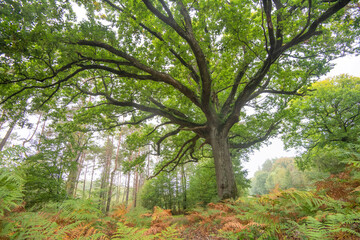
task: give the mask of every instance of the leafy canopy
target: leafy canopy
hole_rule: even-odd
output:
[[[27,103],[27,110],[42,108],[51,113],[77,102],[83,102],[86,107],[76,110],[72,119],[76,125],[86,123],[86,129],[96,130],[113,128],[123,124],[141,124],[155,118],[161,123],[148,134],[154,134],[155,147],[160,151],[160,143],[177,143],[173,150],[178,152],[166,160],[163,167],[174,168],[187,154],[195,161],[199,158],[197,150],[206,143],[214,145],[213,131],[221,132],[221,136],[230,144],[224,148],[246,149],[259,146],[260,142],[275,134],[278,123],[284,116],[287,104],[293,96],[305,94],[310,83],[329,70],[328,61],[346,53],[358,51],[352,46],[360,32],[357,8],[346,8],[351,0],[323,1],[291,1],[273,0],[254,1],[244,0],[222,1],[147,1],[97,1],[79,0],[73,1],[86,9],[87,19],[77,22],[70,1],[64,0],[19,1],[10,0],[1,5],[0,20],[0,87],[1,103],[10,108],[16,103]],[[120,116],[125,116],[125,121],[119,121]],[[84,101],[84,96],[88,96],[88,101]]]
[[[354,151],[354,146],[359,144],[360,122],[360,78],[347,75],[342,75],[328,79],[315,83],[311,87],[313,91],[307,96],[292,102],[291,107],[292,114],[288,119],[285,139],[288,146],[293,146],[305,149],[300,162],[300,166],[315,165],[324,171],[337,172],[342,170],[346,164],[344,151]]]

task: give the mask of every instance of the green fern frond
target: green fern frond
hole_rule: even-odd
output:
[[[116,224],[118,225],[117,230],[111,239],[115,239],[132,240],[149,240],[154,239],[155,236],[153,235],[151,236],[147,236],[143,234],[146,232],[146,229],[139,229],[135,227],[134,228],[126,226],[124,223],[120,222]]]
[[[1,168],[0,171],[0,217],[4,216],[5,211],[9,211],[13,208],[17,207],[23,200],[23,195],[22,191],[23,185],[23,180],[19,174],[17,172],[13,171],[9,171],[9,170],[5,168]]]
[[[11,239],[30,239],[28,240],[55,239],[53,237],[58,228],[58,224],[47,219],[43,213],[38,213],[24,212],[12,217],[11,221],[7,222],[2,230],[2,235]],[[61,237],[57,239],[62,239]]]
[[[71,200],[65,200],[59,207],[59,211],[61,211],[60,217],[61,217],[75,221],[83,221],[88,222],[93,221],[99,218],[102,214],[101,210],[97,208],[97,204],[89,200],[73,199],[69,199]]]
[[[172,240],[179,240],[184,239],[179,237],[179,232],[176,228],[176,224],[173,225],[168,227],[160,233],[157,239]]]

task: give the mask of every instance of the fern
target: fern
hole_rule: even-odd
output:
[[[146,229],[141,229],[134,227],[129,227],[127,226],[123,223],[120,222],[116,224],[118,226],[117,230],[114,234],[111,239],[115,239],[132,240],[148,240],[155,239],[155,236],[153,235],[149,235],[151,236],[144,235],[146,231]]]
[[[12,220],[6,223],[5,224],[2,230],[2,235],[11,239],[21,240],[22,239],[30,239],[28,240],[35,239],[33,240],[50,239],[54,235],[58,227],[57,223],[49,221],[44,213],[38,213],[24,212],[26,213],[21,213],[16,216],[13,216]]]
[[[67,236],[62,239],[66,240],[70,240],[77,239],[75,240],[85,239],[89,240],[90,239],[107,239],[106,235],[105,234],[100,232],[92,226],[92,223],[87,223],[77,222],[75,223],[70,225],[64,226],[66,227],[60,231]]]
[[[65,200],[59,207],[59,211],[61,211],[60,217],[62,217],[69,220],[75,221],[79,221],[90,222],[95,220],[99,218],[102,214],[101,210],[97,208],[97,204],[89,200],[71,199],[69,200]]]
[[[9,171],[9,169],[4,168],[0,169],[0,217],[4,216],[5,211],[9,211],[14,208],[18,206],[22,201],[23,195],[22,190],[23,184],[23,180],[17,172],[13,171]]]
[[[179,232],[176,228],[176,227],[175,223],[174,225],[168,227],[160,233],[156,235],[155,234],[156,238],[155,239],[172,240],[178,240],[183,239],[179,237]]]

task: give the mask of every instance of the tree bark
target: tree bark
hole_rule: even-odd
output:
[[[78,173],[80,166],[78,165],[80,165],[79,161],[80,161],[82,156],[82,152],[80,152],[77,157],[74,161],[75,166],[71,168],[69,174],[66,184],[66,189],[68,196],[75,196],[76,194],[76,185],[78,178]]]
[[[210,143],[212,147],[213,154],[215,165],[217,188],[218,195],[221,200],[226,199],[232,198],[234,199],[238,196],[233,167],[230,155],[230,151],[229,144],[227,138],[227,133],[218,129],[218,127],[213,127],[210,132]]]
[[[134,174],[134,179],[133,194],[133,207],[135,208],[137,204],[137,200],[138,184],[138,171],[136,170]]]
[[[93,183],[93,179],[94,175],[96,162],[96,158],[94,156],[94,159],[93,164],[91,177],[89,191],[89,200],[91,197],[91,192]]]
[[[75,180],[75,185],[73,193],[73,196],[75,199],[76,195],[76,194],[78,187],[80,177],[83,167],[85,159],[86,153],[87,152],[82,152],[81,155],[80,161],[78,165],[76,181]]]
[[[84,176],[83,187],[83,198],[85,199],[86,184],[87,170],[88,166],[86,164]]]
[[[116,203],[118,204],[120,203],[121,187],[121,171],[119,171],[118,181],[117,185],[118,184],[117,188],[116,199]]]
[[[100,195],[100,202],[102,209],[105,213],[106,210],[107,196],[108,191],[107,191],[109,186],[110,174],[111,163],[113,147],[113,137],[110,141],[110,137],[108,135],[107,140],[105,146],[105,158],[104,167],[101,176]]]
[[[126,207],[128,205],[129,195],[130,184],[130,180],[131,174],[129,170],[128,175],[126,190],[126,198],[125,203]]]
[[[0,151],[2,151],[2,150],[10,136],[12,132],[15,127],[17,120],[14,120],[10,125],[8,130],[6,134],[0,143]]]
[[[32,134],[28,139],[24,140],[22,144],[23,146],[24,147],[26,146],[24,145],[28,142],[30,142],[35,135],[39,126],[39,124],[40,124],[43,113],[44,112],[40,112],[37,123],[35,129]]]
[[[187,208],[187,188],[186,184],[187,184],[185,171],[184,169],[184,165],[182,165],[181,168],[181,180],[182,190],[183,198],[182,205],[184,212]]]
[[[111,202],[113,190],[113,187],[114,177],[118,168],[119,155],[120,151],[121,139],[121,133],[120,131],[119,138],[116,155],[114,168],[112,172],[111,173],[110,182],[107,199],[106,209],[106,213],[108,213],[110,209]]]

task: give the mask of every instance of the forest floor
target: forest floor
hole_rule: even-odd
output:
[[[245,197],[234,200],[208,204],[204,207],[198,207],[190,210],[183,215],[172,215],[171,211],[157,207],[150,211],[140,207],[133,208],[122,205],[115,207],[109,215],[104,217],[94,203],[87,200],[73,199],[60,203],[49,204],[36,211],[26,211],[23,206],[19,206],[9,211],[0,218],[0,239],[36,239],[137,239],[141,240],[152,239],[162,239],[166,240],[177,239],[210,239],[214,240],[229,239],[360,239],[360,181],[351,179],[348,175],[333,176],[316,184],[316,189],[309,191],[302,191],[294,189],[281,190],[277,188],[268,194],[255,197]]]

